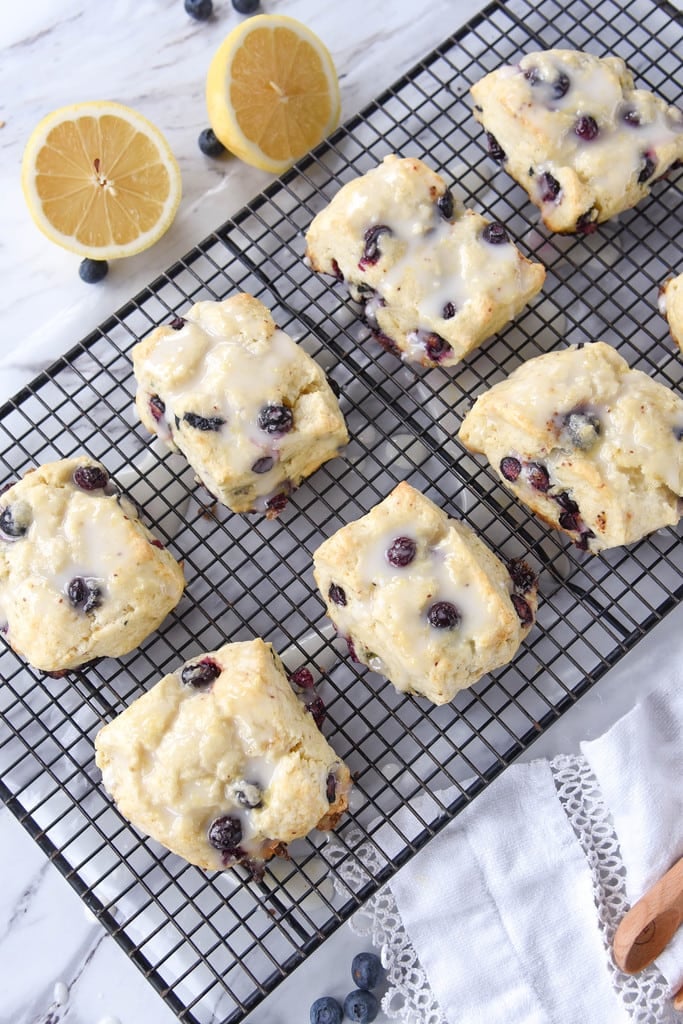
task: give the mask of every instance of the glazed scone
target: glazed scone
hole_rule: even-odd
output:
[[[682,512],[683,476],[683,400],[641,371],[635,370],[608,344],[599,342],[534,357],[479,397],[463,421],[458,437],[469,450],[483,453],[509,489],[547,523],[567,533],[578,546],[592,552],[631,543],[664,526],[677,524]]]
[[[622,59],[614,56],[600,58],[588,53],[559,49],[526,54],[518,64],[503,65],[473,85],[474,117],[486,128],[489,152],[511,174],[541,211],[545,226],[558,233],[590,232],[596,225],[635,205],[649,193],[651,184],[683,160],[683,114],[652,93],[634,87],[633,77]]]
[[[172,449],[181,451],[209,492],[234,512],[264,511],[272,519],[283,509],[288,493],[327,460],[334,458],[349,439],[338,401],[319,365],[283,331],[277,328],[269,310],[255,298],[242,293],[222,302],[204,301],[196,303],[185,316],[155,330],[132,350],[137,385],[136,404],[142,423]]]
[[[660,290],[659,299],[659,310],[667,319],[673,338],[683,353],[683,273],[667,280]]]
[[[99,657],[118,657],[131,651],[156,629],[180,599],[185,585],[181,566],[141,522],[134,504],[119,493],[104,466],[84,456],[52,462],[27,472],[23,478],[0,495],[0,625],[12,649],[39,670],[61,673]]]
[[[209,871],[219,871],[242,862],[259,874],[259,864],[275,854],[286,855],[286,844],[317,829],[332,829],[347,806],[351,776],[295,694],[271,645],[260,640],[232,643],[198,657],[166,676],[99,732],[95,740],[97,766],[101,769],[103,784],[122,814],[137,828],[189,862]]]
[[[457,692],[473,684],[485,674],[509,662],[533,624],[537,603],[536,577],[525,563],[516,559],[507,568],[465,524],[452,518],[404,481],[366,515],[340,529],[314,552],[314,575],[335,628],[347,641],[351,657],[387,677],[398,691],[421,695],[438,705],[448,703]]]
[[[502,226],[456,204],[443,179],[419,160],[390,155],[376,168],[343,186],[327,207],[316,216],[307,232],[307,259],[313,270],[345,281],[352,299],[364,304],[364,318],[378,341],[406,361],[428,366],[456,364],[515,317],[543,285],[545,271],[541,264],[529,262],[517,249]]]

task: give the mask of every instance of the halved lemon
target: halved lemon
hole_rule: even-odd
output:
[[[281,173],[333,131],[339,123],[340,103],[338,79],[332,58],[321,40],[305,25],[291,17],[278,15],[259,15],[241,23],[225,39],[211,61],[207,77],[206,96],[209,119],[213,131],[226,148],[250,165],[276,173]]]
[[[62,107],[45,117],[33,131],[25,148],[22,166],[22,185],[29,210],[38,228],[52,241],[81,256],[101,260],[121,258],[141,251],[155,243],[172,223],[181,197],[180,169],[162,133],[138,112],[118,103],[103,101],[93,101]]]

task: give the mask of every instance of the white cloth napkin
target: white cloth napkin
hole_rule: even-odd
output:
[[[392,880],[391,887],[404,925],[449,1024],[500,1024],[625,1024],[629,1019],[610,984],[604,947],[599,933],[590,873],[583,853],[559,801],[548,762],[540,761],[509,768]]]

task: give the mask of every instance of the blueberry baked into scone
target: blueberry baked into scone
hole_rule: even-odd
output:
[[[280,660],[270,645],[260,639],[229,644],[197,657],[165,677],[101,730],[95,740],[97,764],[105,787],[120,811],[134,826],[192,864],[213,872],[244,863],[258,877],[270,856],[287,854],[287,844],[315,829],[332,829],[347,807],[351,775],[293,692]]]
[[[489,152],[527,192],[531,201],[539,207],[545,225],[553,231],[564,233],[593,231],[596,225],[632,207],[649,194],[652,183],[683,162],[683,113],[652,93],[634,87],[633,77],[621,57],[599,57],[579,51],[557,49],[527,54],[516,64],[502,66],[471,86],[475,118],[485,127]]]
[[[0,495],[0,627],[12,649],[37,669],[58,674],[103,656],[117,657],[132,651],[159,625],[180,600],[185,585],[182,568],[139,519],[135,506],[118,491],[104,466],[89,457],[82,456],[49,463],[27,472],[22,479]]]
[[[277,327],[269,310],[251,295],[239,294],[221,302],[200,301],[169,325],[158,327],[132,350],[137,387],[136,406],[143,424],[174,450],[181,451],[208,492],[234,512],[262,511],[272,519],[285,507],[289,493],[324,462],[336,456],[349,439],[344,418],[323,370],[291,337]]]
[[[541,355],[525,363],[478,398],[461,425],[458,437],[470,451],[484,453],[507,487],[546,523],[565,532],[580,548],[593,552],[632,543],[663,526],[676,525],[683,511],[683,399],[639,370],[631,369],[622,356],[606,343],[597,342]]]
[[[672,337],[683,353],[683,272],[677,276],[668,279],[660,289],[659,298],[659,311],[667,318]]]
[[[542,265],[527,260],[515,246],[504,226],[456,203],[443,178],[418,159],[388,155],[379,166],[343,186],[325,209],[318,213],[308,229],[306,258],[313,270],[344,281],[352,299],[364,305],[364,318],[378,342],[407,362],[430,366],[451,366],[460,362],[468,353],[509,323],[540,290],[546,274]]]
[[[421,695],[438,705],[448,703],[458,691],[472,685],[486,673],[509,662],[534,623],[537,601],[537,583],[533,571],[520,559],[505,566],[465,523],[453,519],[407,482],[401,483],[367,514],[337,531],[314,552],[314,576],[338,633],[347,640],[351,658],[386,676],[398,691]]]

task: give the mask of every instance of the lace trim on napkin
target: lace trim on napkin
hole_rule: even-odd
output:
[[[559,756],[550,763],[559,799],[587,860],[591,874],[599,927],[612,984],[635,1024],[679,1024],[680,1018],[673,1009],[667,984],[654,964],[635,976],[624,975],[614,964],[611,957],[612,941],[617,925],[629,907],[625,889],[625,871],[616,834],[596,780],[586,760],[580,756]],[[386,884],[350,920],[351,927],[358,935],[369,938],[381,951],[381,959],[386,971],[388,989],[382,1000],[382,1008],[388,1018],[408,1024],[448,1024],[405,929],[390,886]],[[346,838],[359,857],[355,863],[340,862],[339,875],[348,886],[356,891],[385,863],[373,845],[363,841],[363,832],[353,830]]]

